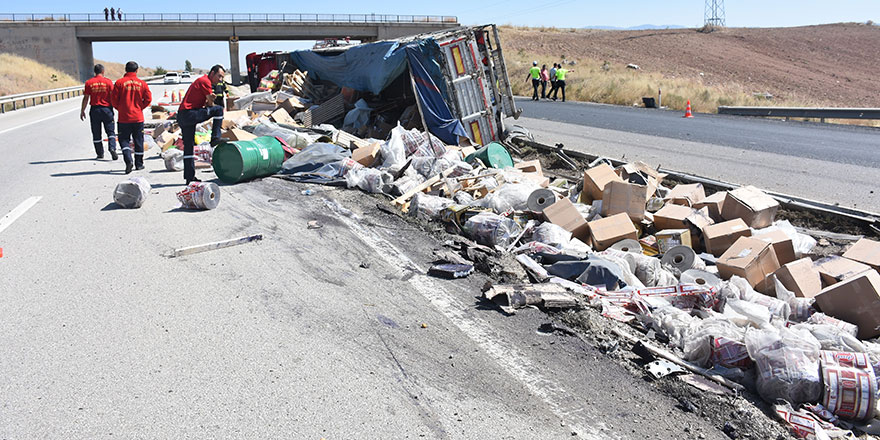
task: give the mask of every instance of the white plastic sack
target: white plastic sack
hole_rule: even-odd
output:
[[[382,168],[386,168],[396,164],[403,164],[406,160],[406,152],[403,140],[403,135],[406,131],[398,122],[398,125],[391,131],[389,139],[381,146],[381,154],[383,158]]]
[[[348,112],[344,118],[342,129],[350,132],[355,131],[362,126],[367,124],[369,121],[370,113],[372,110],[364,99],[359,99],[355,104],[354,108]]]
[[[371,193],[381,193],[386,184],[390,184],[393,179],[391,175],[378,169],[362,167],[350,170],[345,176],[347,187],[350,188],[357,187],[366,192]]]
[[[409,215],[429,220],[439,220],[441,216],[441,212],[450,205],[454,204],[453,200],[447,198],[431,195],[424,193],[417,193],[411,200],[409,210]]]
[[[560,226],[549,222],[544,222],[535,228],[532,235],[533,240],[561,249],[566,244],[570,242],[572,234]]]
[[[630,264],[631,270],[642,283],[648,287],[667,286],[671,286],[679,284],[678,280],[672,272],[662,267],[662,263],[659,259],[650,257],[642,254],[638,254],[631,252],[625,252],[621,257]]]
[[[812,305],[815,300],[812,298],[802,298],[796,297],[794,293],[786,288],[778,279],[775,275],[771,275],[774,284],[777,298],[789,304],[791,311],[788,320],[795,322],[803,322],[807,320],[813,312]]]
[[[757,383],[758,392],[765,401],[772,403],[779,399],[783,399],[795,405],[802,403],[817,401],[822,392],[822,387],[819,369],[819,352],[821,345],[809,331],[770,327],[763,329],[746,331],[745,342],[750,356],[755,362],[758,368]]]
[[[866,352],[866,345],[860,341],[856,337],[837,327],[825,324],[814,325],[816,324],[801,323],[790,327],[793,329],[809,331],[818,341],[821,345],[822,350],[849,352],[857,352],[861,353]]]
[[[144,151],[147,151],[153,148],[159,149],[158,145],[152,136],[147,134],[144,134]]]
[[[532,192],[539,188],[537,185],[526,183],[507,183],[501,187],[490,196],[490,208],[495,212],[500,214],[512,209],[515,211],[523,211],[528,209],[528,199]]]
[[[171,171],[179,171],[183,169],[183,152],[180,150],[175,148],[171,148],[160,154],[162,158],[163,158],[166,170]]]
[[[149,183],[144,177],[132,177],[124,181],[119,183],[115,188],[113,196],[115,203],[124,208],[129,209],[136,209],[142,206],[151,188]]]
[[[701,319],[692,316],[687,312],[670,305],[659,308],[652,312],[652,326],[655,331],[661,331],[668,336],[672,345],[679,348],[683,348],[686,336],[692,329]]]
[[[739,343],[743,343],[745,334],[743,329],[739,327],[727,320],[719,317],[703,320],[691,328],[685,338],[683,350],[685,354],[685,359],[696,363],[704,367],[709,367],[712,363],[713,346],[716,338],[724,338]],[[727,367],[739,367],[739,365],[735,365],[725,362],[722,358],[720,365]],[[742,349],[743,345],[737,345]]]
[[[791,307],[784,301],[760,293],[754,290],[748,282],[744,278],[737,276],[733,276],[729,281],[730,286],[734,286],[738,289],[740,299],[760,305],[767,308],[772,315],[784,321],[791,315]]]

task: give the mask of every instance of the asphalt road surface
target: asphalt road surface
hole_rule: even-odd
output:
[[[0,216],[17,211],[16,219],[0,232],[0,439],[51,438],[80,439],[127,438],[360,438],[519,439],[550,438],[627,439],[726,438],[720,431],[723,421],[676,409],[677,401],[580,340],[563,334],[541,335],[535,330],[550,317],[530,308],[510,317],[479,300],[482,274],[458,281],[442,281],[424,275],[438,241],[414,224],[377,210],[376,204],[389,202],[359,192],[294,184],[274,178],[223,187],[216,211],[180,210],[174,194],[183,188],[182,172],[166,172],[155,151],[147,152],[146,169],[133,174],[146,177],[154,187],[142,209],[121,210],[111,201],[114,185],[125,179],[122,161],[94,160],[88,124],[78,119],[79,98],[0,115]],[[164,255],[175,248],[263,233],[263,241],[172,259]],[[155,85],[153,95],[161,98],[165,87]],[[197,175],[207,181],[215,176],[203,170]],[[305,187],[317,190],[314,196],[300,194]],[[308,221],[317,221],[322,227],[308,230]]]
[[[507,122],[527,127],[539,142],[553,145],[561,142],[567,147],[588,153],[632,160],[641,160],[651,165],[739,184],[749,184],[781,193],[880,213],[880,191],[876,191],[880,176],[880,129],[864,127],[769,120],[697,113],[693,119],[682,118],[681,112],[573,102],[532,101],[521,97],[516,103],[524,111],[519,120]]]

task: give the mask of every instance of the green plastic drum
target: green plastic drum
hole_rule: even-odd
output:
[[[491,142],[470,155],[465,159],[468,163],[475,157],[481,161],[486,166],[492,168],[501,169],[514,166],[513,160],[510,154],[504,146],[497,142]]]
[[[237,183],[259,177],[263,177],[275,174],[280,170],[285,159],[285,153],[279,140],[270,136],[263,136],[250,141],[230,141],[222,143],[213,150],[212,163],[215,173],[222,182],[229,184]]]

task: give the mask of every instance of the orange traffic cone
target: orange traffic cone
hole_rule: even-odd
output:
[[[164,92],[164,98],[168,98],[168,93],[167,88]]]
[[[682,117],[687,118],[692,118],[694,117],[692,113],[691,104],[689,100],[687,102],[686,111],[685,115]]]

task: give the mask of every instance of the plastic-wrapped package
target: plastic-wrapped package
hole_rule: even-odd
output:
[[[819,368],[819,352],[821,345],[809,331],[768,327],[768,328],[746,331],[745,342],[749,354],[758,367],[757,386],[758,392],[765,401],[772,403],[779,399],[783,399],[794,404],[817,401],[822,393],[822,386]]]
[[[401,132],[401,139],[404,145],[407,157],[411,156],[422,157],[441,157],[446,153],[447,149],[445,145],[442,141],[432,134],[415,129]]]
[[[454,168],[448,177],[460,177],[472,171],[472,167],[468,164],[460,161],[454,162],[444,158],[424,157],[412,157],[410,168],[425,178],[430,178],[450,168]]]
[[[786,234],[792,241],[796,257],[799,258],[805,254],[809,254],[817,244],[816,240],[810,236],[805,234],[799,233],[793,225],[787,220],[778,220],[773,223],[773,225],[756,231],[756,234],[768,232],[775,230],[780,230]]]
[[[439,220],[443,210],[455,202],[450,199],[418,192],[411,200],[409,209],[408,211],[409,215],[429,220]]]
[[[273,122],[266,120],[262,121],[254,129],[253,134],[257,136],[268,136],[277,137],[285,141],[289,146],[300,149],[303,149],[316,142],[318,137],[308,134],[284,128]]]
[[[609,249],[598,254],[601,257],[614,263],[620,267],[622,278],[628,287],[635,289],[642,289],[646,287],[642,281],[636,276],[630,268],[630,265],[628,261],[624,259],[626,252],[622,252]]]
[[[820,313],[814,313],[808,318],[807,323],[820,325],[822,324],[834,326],[855,337],[858,333],[858,327],[855,325],[845,321]],[[877,359],[880,359],[879,355]]]
[[[744,330],[724,318],[711,318],[702,321],[692,327],[690,332],[686,336],[683,349],[687,360],[692,361],[702,366],[719,365],[729,368],[747,368],[752,363],[744,342]]]
[[[767,308],[758,304],[747,301],[734,297],[727,297],[725,306],[723,310],[722,315],[733,323],[741,327],[745,327],[752,326],[758,328],[762,328],[770,325],[771,318],[771,314]]]
[[[347,187],[350,188],[357,187],[368,193],[379,193],[384,192],[385,185],[390,184],[394,178],[391,175],[384,171],[377,169],[364,167],[350,170],[345,176]]]
[[[801,323],[790,327],[796,329],[802,329],[810,332],[819,342],[822,350],[853,352],[863,353],[867,351],[865,344],[860,341],[856,337],[837,327],[825,324],[815,324]]]
[[[491,195],[489,207],[497,213],[503,213],[510,210],[519,211],[523,211],[528,209],[528,199],[531,193],[539,187],[529,183],[507,183],[499,188]]]
[[[652,319],[652,327],[657,331],[661,331],[669,337],[671,344],[679,348],[683,348],[685,343],[685,336],[691,332],[691,328],[696,325],[701,320],[692,316],[687,312],[678,308],[669,305],[658,308],[651,313]]]
[[[470,194],[464,191],[460,191],[454,194],[453,198],[457,204],[465,205],[469,205],[475,201],[474,197]]]
[[[360,99],[355,103],[355,107],[346,114],[343,121],[342,129],[351,132],[368,123],[369,121],[371,109],[364,99]]]
[[[662,267],[660,259],[650,257],[642,254],[638,254],[631,252],[624,252],[620,256],[629,263],[631,270],[642,283],[647,287],[666,286],[677,285],[679,282],[675,275],[670,271]]]
[[[478,243],[488,246],[496,246],[507,247],[513,242],[522,230],[520,226],[510,219],[490,212],[482,212],[467,220],[463,228],[464,232],[472,239]]]
[[[562,250],[570,252],[576,252],[580,253],[589,254],[593,252],[593,249],[588,245],[580,240],[576,238],[572,238],[569,242],[562,247]]]
[[[775,290],[777,298],[789,304],[791,311],[788,320],[795,322],[804,322],[810,317],[814,310],[812,306],[815,300],[812,298],[799,298],[795,296],[793,292],[785,288],[785,286],[779,281],[775,275],[771,275],[775,286]]]
[[[787,302],[760,293],[754,290],[748,282],[744,278],[737,276],[732,276],[729,281],[730,284],[737,287],[739,291],[739,295],[740,299],[754,303],[766,307],[772,315],[784,320],[788,319],[791,313],[791,308]]]
[[[393,186],[395,189],[395,195],[401,195],[420,185],[424,180],[421,176],[417,174],[411,175],[406,175],[394,181]]]
[[[171,171],[181,171],[183,168],[183,153],[181,150],[174,148],[165,151],[161,153],[161,157],[163,158],[166,170]]]
[[[532,234],[532,240],[550,245],[561,249],[563,245],[569,243],[571,239],[571,233],[560,226],[549,222],[544,222],[535,228]]]
[[[124,181],[119,183],[115,188],[113,196],[115,203],[124,208],[131,209],[140,208],[143,204],[152,187],[144,177],[132,177]]]
[[[407,155],[403,140],[403,135],[406,131],[403,127],[398,124],[395,128],[392,129],[389,138],[381,147],[381,154],[383,158],[382,168],[390,167],[395,164],[402,164],[406,162]]]
[[[144,134],[144,151],[147,151],[153,148],[159,149],[159,146],[151,135]]]
[[[247,108],[255,101],[268,101],[272,100],[272,93],[268,91],[261,92],[251,93],[250,94],[242,96],[237,99],[233,105],[235,109],[239,110]]]

